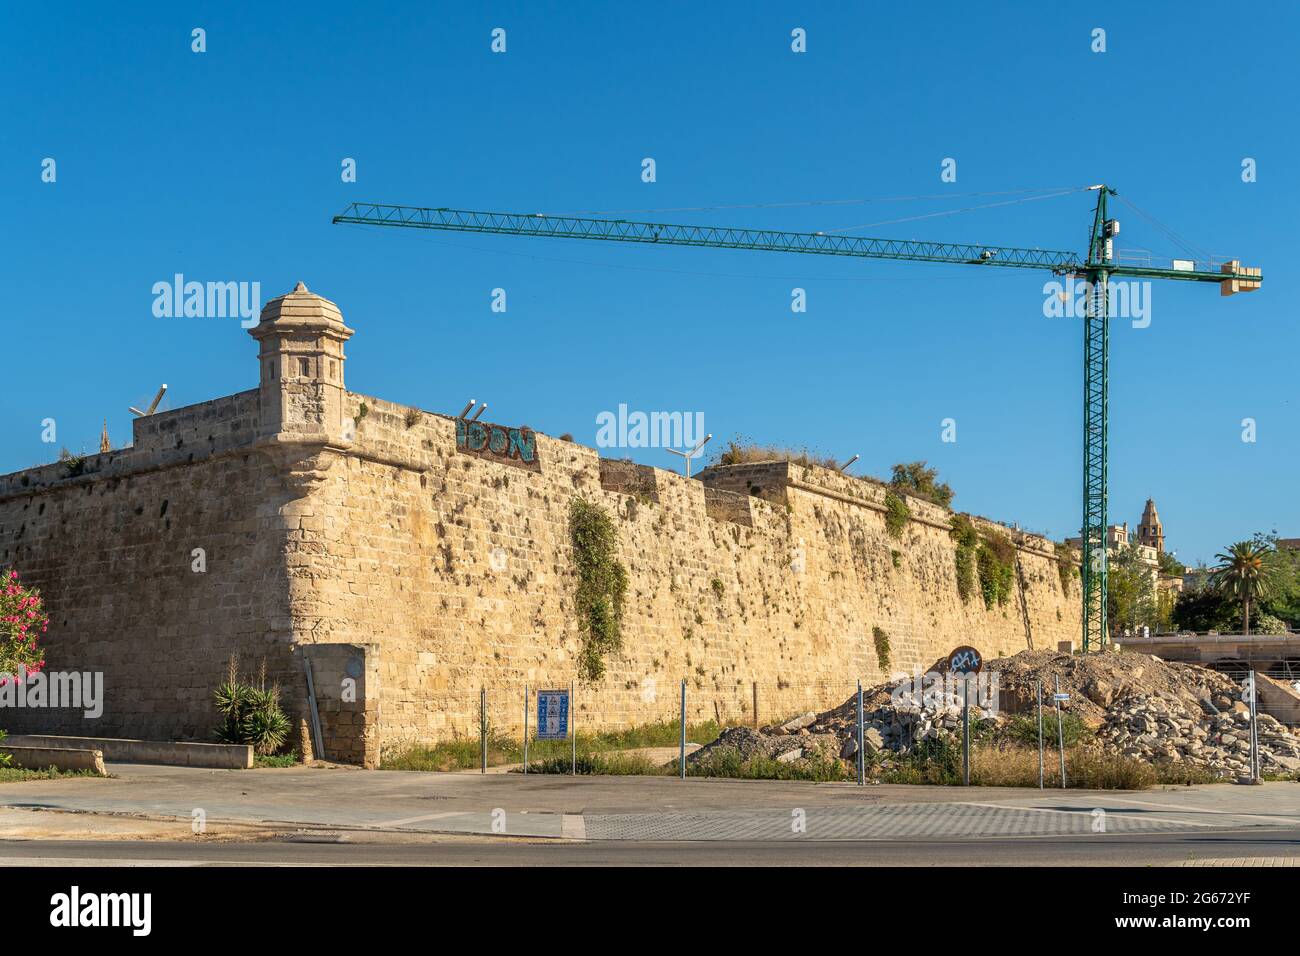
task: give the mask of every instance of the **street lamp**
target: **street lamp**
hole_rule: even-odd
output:
[[[664,449],[670,453],[679,455],[684,458],[685,477],[690,478],[690,461],[699,454],[703,446],[713,437],[711,433],[708,434],[689,451],[684,452],[669,448],[670,449]]]

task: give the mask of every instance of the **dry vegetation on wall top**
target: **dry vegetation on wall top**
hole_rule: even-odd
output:
[[[739,438],[730,440],[725,449],[718,453],[711,463],[719,465],[733,465],[764,462],[787,461],[803,466],[818,466],[838,470],[841,464],[833,458],[805,449],[794,449],[771,445],[759,445]]]
[[[724,449],[711,460],[711,464],[723,466],[784,461],[806,467],[821,467],[841,471],[842,463],[835,458],[808,449],[759,444],[737,437],[729,441]],[[891,469],[891,479],[887,482],[871,476],[861,475],[850,476],[869,483],[887,486],[894,491],[918,497],[944,508],[949,508],[955,495],[951,486],[938,480],[937,469],[929,467],[925,460],[894,464]]]

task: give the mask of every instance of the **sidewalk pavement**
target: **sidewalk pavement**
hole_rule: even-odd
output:
[[[416,834],[441,833],[622,841],[853,840],[956,839],[1213,831],[1233,829],[1300,830],[1300,784],[1276,783],[1258,787],[1223,785],[1165,788],[1137,792],[895,786],[655,777],[445,774],[310,767],[237,771],[119,764],[109,766],[112,779],[72,778],[0,784],[0,807],[139,816],[188,823],[198,809],[210,824],[279,825]]]

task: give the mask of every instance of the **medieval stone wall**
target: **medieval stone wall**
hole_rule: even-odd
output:
[[[209,738],[217,718],[209,700],[234,651],[248,664],[266,657],[273,676],[287,676],[288,626],[279,540],[267,518],[283,495],[283,479],[276,463],[250,448],[257,418],[257,393],[249,392],[136,421],[135,446],[89,457],[80,465],[62,462],[0,478],[0,566],[18,568],[25,582],[41,588],[51,620],[45,640],[47,671],[103,672],[105,700],[102,717],[88,721],[80,709],[0,710],[0,726],[9,731],[159,738]]]
[[[217,717],[210,698],[232,652],[281,683],[304,752],[375,766],[384,748],[478,733],[481,693],[494,730],[513,733],[524,720],[524,690],[578,683],[574,709],[577,726],[611,728],[676,718],[684,679],[690,719],[768,720],[841,703],[856,683],[928,666],[957,644],[971,643],[993,656],[1073,638],[1079,631],[1078,584],[1064,594],[1051,541],[1002,529],[1017,543],[1018,583],[1006,604],[986,609],[980,596],[959,597],[948,511],[910,498],[911,519],[897,539],[885,531],[885,486],[826,469],[779,462],[709,468],[696,478],[600,456],[593,449],[519,428],[453,419],[345,391],[342,380],[344,327],[338,307],[300,287],[268,304],[258,325],[260,388],[136,421],[133,447],[0,477],[0,561],[43,590],[52,619],[45,643],[48,670],[104,672],[104,715],[90,727],[78,711],[0,711],[0,725],[11,731],[209,739]],[[575,667],[583,639],[574,602],[576,579],[568,513],[579,496],[612,515],[628,580],[621,651],[608,655],[603,680],[584,685]],[[323,751],[308,732],[307,677],[311,669]]]
[[[576,715],[588,727],[626,725],[676,716],[679,680],[688,681],[688,708],[696,718],[752,719],[756,682],[762,718],[840,702],[859,677],[869,683],[888,676],[875,651],[875,628],[889,636],[892,671],[928,666],[958,643],[974,643],[992,656],[1073,638],[1079,627],[1077,583],[1064,595],[1050,541],[999,529],[1016,538],[1024,585],[1005,605],[987,610],[977,594],[969,603],[959,598],[948,511],[912,498],[912,518],[899,541],[884,531],[884,487],[828,470],[778,463],[710,469],[698,480],[628,462],[602,460],[593,449],[537,435],[538,471],[456,450],[456,421],[350,393],[348,413],[358,420],[354,453],[341,457],[313,498],[329,517],[312,540],[313,566],[336,585],[302,592],[292,610],[301,627],[325,640],[371,639],[378,647],[382,688],[381,745],[476,734],[481,689],[487,689],[491,722],[501,731],[521,724],[523,687],[569,686],[582,637],[573,605],[575,577],[568,512],[575,495],[599,504],[617,518],[621,559],[630,573],[622,653],[609,658],[606,678],[597,686],[577,686]]]

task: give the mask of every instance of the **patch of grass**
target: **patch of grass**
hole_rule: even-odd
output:
[[[1207,768],[1180,762],[1161,762],[1153,765],[1158,783],[1162,785],[1185,785],[1219,783],[1225,782],[1225,778]],[[1300,773],[1290,777],[1276,778],[1272,779],[1283,779],[1300,780]]]
[[[720,599],[724,593],[724,584],[720,579],[715,577],[711,580],[710,585],[716,597]]]
[[[1281,774],[1263,774],[1262,779],[1269,782],[1300,782],[1300,771]]]
[[[1156,768],[1148,763],[1119,755],[1108,754],[1095,747],[1080,745],[1066,749],[1066,781],[1069,788],[1109,790],[1145,790],[1160,782]],[[982,743],[971,745],[971,784],[977,786],[1016,787],[1034,788],[1038,786],[1039,761],[1037,748]],[[959,738],[949,735],[923,742],[913,754],[884,770],[878,779],[885,783],[961,785],[961,747]],[[1047,788],[1060,787],[1059,758],[1049,749],[1044,755],[1044,783]]]
[[[1069,788],[1109,790],[1144,790],[1156,784],[1157,778],[1154,768],[1147,763],[1119,755],[1107,754],[1093,747],[1081,746],[1066,750],[1066,781]],[[972,784],[985,786],[1038,787],[1038,754],[1036,749],[1018,747],[978,748],[972,756]],[[1047,788],[1060,787],[1059,760],[1055,754],[1048,752],[1044,754],[1044,783]]]
[[[651,747],[677,746],[680,742],[680,722],[674,719],[640,725],[623,730],[604,732],[592,735],[578,734],[579,751],[585,747],[590,750],[624,750]],[[687,741],[703,745],[716,740],[724,728],[714,720],[687,724]]]
[[[479,738],[464,737],[432,744],[409,746],[384,755],[381,761],[381,769],[443,772],[479,768],[481,759]],[[612,757],[623,751],[654,747],[677,747],[680,743],[680,722],[673,720],[664,720],[615,731],[577,734],[577,747],[580,762],[585,757]],[[517,736],[507,737],[493,733],[488,742],[488,766],[523,763],[523,741]],[[569,740],[531,740],[529,746],[530,773],[534,762],[541,764],[554,760],[569,765],[573,743]],[[724,727],[710,720],[687,725],[687,741],[704,745],[717,739]],[[633,773],[632,769],[618,772]]]
[[[714,750],[694,761],[687,761],[687,776],[764,780],[803,780],[815,782],[837,782],[855,779],[855,769],[850,764],[835,758],[820,754],[806,760],[790,762],[782,762],[774,759],[757,757],[746,760],[733,748],[725,747]],[[668,769],[672,773],[679,773],[678,761],[673,760]]]
[[[1002,735],[1007,739],[1036,749],[1038,740],[1038,728],[1037,717],[1031,714],[1013,716],[1003,730]],[[1092,739],[1094,734],[1077,715],[1066,712],[1061,715],[1061,731],[1067,748]],[[1043,739],[1045,747],[1054,748],[1058,746],[1058,735],[1057,720],[1054,710],[1043,709]]]
[[[911,752],[885,771],[882,778],[884,782],[895,783],[933,785],[957,785],[961,783],[962,755],[960,741],[951,735],[941,735],[919,743]]]
[[[293,767],[300,763],[300,756],[296,751],[286,754],[263,756],[259,755],[254,758],[254,768],[282,768]]]
[[[0,768],[0,783],[20,782],[34,780],[43,780],[73,777],[98,777],[99,775],[87,770],[63,770],[53,767],[42,769],[30,769],[4,766]]]
[[[466,737],[429,744],[417,744],[383,755],[381,759],[381,769],[433,772],[443,772],[472,769],[481,766],[480,739]],[[522,744],[520,740],[503,739],[494,735],[488,741],[488,766],[521,762],[522,758]]]
[[[579,754],[576,761],[576,774],[581,775],[640,775],[663,776],[673,771],[661,762],[657,763],[642,754],[600,753],[594,754]],[[553,774],[572,774],[575,766],[571,757],[560,756],[528,764],[528,773]]]

